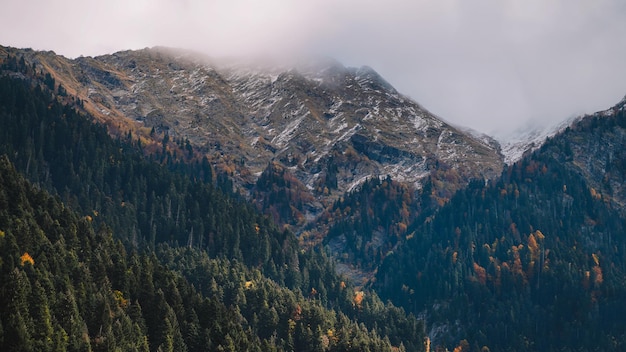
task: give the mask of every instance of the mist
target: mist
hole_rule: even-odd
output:
[[[184,0],[88,1],[66,0],[44,2],[32,0],[5,0],[0,18],[0,45],[50,50],[69,57],[101,55],[117,51],[162,45],[199,51],[213,57],[241,57],[259,55],[279,57],[325,56],[334,58],[348,66],[370,65],[399,90],[448,122],[492,134],[504,135],[529,124],[549,125],[573,116],[609,108],[626,95],[626,2],[619,0],[528,0],[523,2],[508,0],[369,1],[363,0],[299,2],[284,0],[218,0],[214,1]]]

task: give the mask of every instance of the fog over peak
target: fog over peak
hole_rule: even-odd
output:
[[[552,124],[575,115],[606,109],[626,95],[626,2],[619,0],[530,0],[521,2],[510,0],[368,1],[344,0],[340,1],[238,0],[177,0],[91,1],[63,0],[43,2],[32,0],[6,0],[0,15],[0,44],[4,45],[54,51],[67,57],[92,56],[159,45],[195,50],[216,58],[237,56],[300,57],[308,55],[333,57],[348,67],[371,66],[397,89],[448,121],[484,132],[514,130],[530,121]]]

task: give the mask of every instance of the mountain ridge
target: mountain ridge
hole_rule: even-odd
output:
[[[211,59],[175,49],[158,47],[133,51],[126,51],[95,57],[81,57],[71,60],[50,53],[3,48],[7,54],[25,57],[28,64],[51,75],[68,93],[81,101],[85,109],[116,133],[124,134],[129,130],[146,145],[157,150],[167,134],[170,142],[188,140],[193,152],[207,156],[216,168],[232,176],[245,189],[249,189],[272,160],[279,162],[302,183],[321,204],[329,204],[368,178],[389,176],[418,188],[437,162],[453,165],[460,176],[460,184],[449,184],[448,196],[472,178],[492,178],[500,172],[503,164],[498,148],[444,122],[407,97],[399,93],[370,67],[347,68],[335,61],[316,62],[306,67],[277,72],[260,71],[256,68],[243,69],[235,64],[220,66]],[[326,168],[329,162],[336,162],[336,175],[329,175]],[[313,204],[317,214],[323,209]]]
[[[522,159],[525,154],[537,150],[545,143],[547,139],[552,137],[560,133],[573,124],[582,118],[582,116],[576,116],[548,126],[536,126],[529,124],[526,128],[518,130],[508,134],[495,137],[501,147],[502,153],[506,164],[510,165]]]
[[[527,140],[538,139],[537,148],[504,168],[495,178],[487,179],[470,165],[481,153],[500,148],[492,139],[431,119],[417,103],[407,104],[369,69],[349,69],[331,62],[328,69],[260,74],[239,68],[212,70],[151,50],[69,61],[44,52],[41,57],[6,56],[0,47],[0,98],[4,152],[41,187],[53,185],[69,206],[80,210],[83,225],[109,218],[130,247],[154,248],[157,242],[179,248],[159,252],[172,268],[192,276],[199,258],[222,255],[266,273],[270,280],[256,280],[257,274],[233,274],[230,259],[212,262],[213,269],[230,268],[232,277],[215,283],[238,283],[225,297],[259,303],[256,287],[283,285],[299,288],[301,302],[323,302],[339,292],[346,308],[375,331],[397,322],[395,307],[381,320],[374,319],[385,305],[368,293],[369,288],[423,320],[430,339],[424,344],[461,351],[511,350],[622,350],[626,343],[622,322],[626,292],[626,245],[624,240],[626,192],[626,99],[604,111],[581,117],[563,129],[528,135]],[[302,346],[336,336],[336,323],[309,332],[295,305],[268,310],[263,317],[253,305],[241,315],[266,338],[272,339],[270,326],[277,326],[286,347],[293,325]],[[17,258],[30,247],[15,249],[14,240],[29,240],[16,227],[20,221],[10,221],[0,234],[16,265],[46,264],[38,256]],[[217,169],[231,177],[265,215],[236,195],[232,198],[211,187],[216,182],[208,157]],[[370,172],[386,167],[424,172],[418,183]],[[422,326],[413,321],[405,336],[420,351]],[[333,270],[364,278],[350,293]],[[314,251],[303,251],[302,240],[316,234],[326,235]],[[204,254],[182,261],[184,251],[197,248]],[[76,112],[88,107],[101,115],[92,117]],[[87,328],[99,339],[97,318]],[[57,225],[41,210],[43,225]],[[70,245],[86,237],[68,234]],[[38,238],[57,231],[32,231]],[[289,229],[301,230],[299,242]],[[333,255],[333,262],[323,260],[324,252]],[[2,317],[2,327],[16,325]],[[188,137],[184,132],[196,129],[201,132]],[[545,133],[556,133],[542,143]],[[269,217],[284,227],[276,229]],[[389,346],[402,346],[400,338]],[[1,201],[16,206],[5,197]]]

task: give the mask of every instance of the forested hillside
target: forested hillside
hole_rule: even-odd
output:
[[[471,173],[478,179],[471,181],[453,164],[427,155],[403,165],[420,174],[418,183],[373,173],[357,179],[351,170],[371,164],[371,160],[400,157],[399,151],[350,136],[351,147],[329,150],[329,158],[311,170],[304,170],[304,162],[290,154],[266,163],[246,189],[233,187],[231,166],[245,167],[245,158],[220,150],[230,164],[216,172],[205,152],[201,153],[183,136],[172,137],[164,126],[123,134],[122,118],[100,120],[85,114],[84,103],[47,72],[44,64],[68,61],[62,57],[25,51],[34,64],[9,54],[0,69],[0,350],[33,351],[202,351],[206,350],[257,351],[496,351],[621,351],[626,349],[626,306],[626,222],[624,216],[626,100],[610,110],[580,119],[534,152],[504,170],[499,178],[490,180],[487,174]],[[428,129],[424,132],[453,144],[461,136]],[[161,65],[171,59],[149,51],[137,55],[148,61],[155,54]],[[316,175],[313,184],[298,179],[304,171]],[[66,82],[80,83],[60,64]],[[98,70],[98,80],[114,73]],[[114,61],[134,53],[105,58]],[[340,182],[348,192],[338,194]],[[352,282],[336,272],[349,273]],[[230,80],[249,82],[235,75]],[[304,143],[297,148],[316,149]]]
[[[626,214],[626,98],[610,109],[587,116],[577,121],[555,138],[548,140],[542,153],[549,154],[555,159],[560,161],[574,172],[582,174],[593,189],[597,197],[601,197],[612,206],[621,211],[623,217]]]
[[[323,243],[336,258],[344,265],[354,265],[356,271],[362,271],[366,278],[370,278],[384,258],[398,244],[404,242],[407,235],[407,226],[422,212],[422,200],[416,196],[417,192],[413,188],[395,181],[388,177],[383,180],[376,178],[366,181],[357,189],[338,200],[330,210],[317,224],[318,228],[324,225],[328,227]]]
[[[206,160],[182,163],[164,141],[162,150],[148,158],[142,151],[141,140],[130,135],[113,141],[104,127],[96,125],[69,106],[59,102],[58,96],[35,80],[17,77],[0,77],[0,152],[9,156],[3,160],[3,216],[1,220],[2,276],[2,346],[12,350],[114,350],[198,350],[388,350],[392,348],[423,351],[423,326],[414,317],[381,302],[373,292],[355,291],[350,283],[336,275],[330,260],[320,251],[301,251],[293,234],[276,229],[270,220],[230,191],[228,182],[213,174]],[[33,183],[56,194],[57,198],[32,188],[9,165],[9,160]],[[16,304],[15,294],[42,302],[38,311],[33,304]],[[48,324],[45,331],[35,325],[42,319]],[[37,282],[44,288],[32,299]]]
[[[421,312],[427,319],[431,340],[452,348],[460,344],[471,350],[478,350],[485,346],[495,351],[619,351],[626,347],[623,317],[626,313],[623,303],[626,298],[626,242],[624,221],[618,212],[587,184],[583,176],[552,157],[556,142],[548,142],[542,150],[506,169],[499,181],[486,183],[482,180],[471,183],[467,189],[457,193],[447,205],[433,215],[418,219],[409,229],[413,237],[385,259],[372,286],[383,296],[417,314]]]
[[[235,351],[309,350],[314,351],[333,351],[392,350],[392,340],[408,350],[419,350],[421,345],[405,344],[398,340],[398,332],[405,338],[420,334],[421,325],[396,308],[388,307],[371,295],[356,301],[349,286],[341,285],[342,296],[335,299],[336,311],[324,308],[323,302],[312,293],[304,295],[299,290],[291,291],[264,277],[260,270],[249,268],[236,260],[212,259],[204,252],[194,249],[160,245],[156,251],[141,254],[136,251],[128,252],[105,226],[95,230],[89,216],[78,216],[60,202],[43,191],[35,189],[18,175],[6,157],[1,157],[0,162],[0,306],[0,348],[7,351],[198,351],[214,350]],[[338,307],[348,302],[355,303],[343,314]],[[367,329],[378,324],[381,328]]]

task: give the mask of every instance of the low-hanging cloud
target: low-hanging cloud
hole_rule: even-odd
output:
[[[291,0],[159,0],[61,1],[9,0],[0,16],[0,44],[53,51],[70,57],[105,54],[120,50],[162,45],[198,50],[212,56],[267,54],[275,56],[304,55],[331,56],[348,65],[371,65],[400,90],[446,120],[486,132],[509,131],[531,122],[552,123],[579,114],[607,108],[626,94],[626,3],[621,0],[437,0],[390,1],[342,0],[295,1]]]

